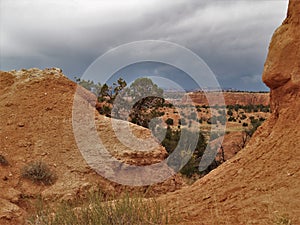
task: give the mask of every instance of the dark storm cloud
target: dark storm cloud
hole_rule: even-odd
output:
[[[65,1],[46,0],[42,1],[34,0],[22,0],[18,1],[2,0],[0,15],[0,55],[1,69],[6,70],[33,67],[60,67],[71,77],[80,76],[95,59],[109,50],[119,45],[134,41],[149,39],[171,41],[187,47],[204,59],[216,75],[222,86],[235,88],[256,90],[265,89],[260,78],[270,39],[272,34],[286,16],[287,1],[219,1],[174,0],[160,1],[156,0],[148,1],[130,0],[126,1],[112,0],[108,1],[100,0],[81,0]],[[145,72],[149,73],[151,69],[145,67]]]

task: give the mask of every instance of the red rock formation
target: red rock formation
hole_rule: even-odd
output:
[[[272,115],[257,131],[247,146],[234,157],[191,186],[165,196],[160,200],[167,203],[171,213],[178,214],[183,224],[280,224],[280,217],[294,224],[300,224],[300,172],[299,168],[300,156],[300,81],[300,2],[296,0],[291,0],[289,4],[288,16],[280,28],[276,30],[271,42],[268,56],[265,65],[263,80],[271,89],[271,99]]]
[[[161,184],[146,187],[136,188],[121,185],[107,180],[99,175],[89,166],[79,150],[74,135],[74,130],[72,124],[73,100],[77,85],[64,76],[60,69],[31,69],[22,71],[0,72],[0,152],[9,162],[8,166],[0,166],[0,224],[22,224],[27,207],[20,196],[29,196],[33,197],[40,195],[51,201],[62,199],[71,199],[79,196],[90,189],[99,188],[103,191],[109,193],[134,190],[145,191],[150,194],[159,194],[170,191],[174,191],[182,186],[183,182],[180,176],[173,177]],[[158,163],[166,157],[166,150],[154,140],[149,130],[130,123],[130,128],[134,135],[142,139],[149,139],[148,148],[141,145],[139,149],[133,150],[119,141],[111,125],[111,119],[100,115],[93,110],[96,119],[90,128],[94,127],[107,150],[118,159],[132,165],[146,165]],[[21,178],[21,169],[28,163],[43,160],[58,176],[57,182],[50,186],[38,185]],[[95,96],[81,88],[82,107],[88,107],[88,102],[95,102]],[[125,121],[117,121],[121,130],[128,125]],[[80,130],[84,127],[76,127]]]
[[[265,106],[269,105],[269,93],[258,93],[238,92],[224,92],[223,94],[226,106],[227,105],[234,105],[238,104],[243,105],[265,105]],[[206,97],[204,93],[202,92],[191,92],[193,93],[189,93],[189,96],[192,101],[196,104],[203,105],[208,105],[208,102]],[[217,102],[217,98],[219,98],[219,93],[215,95],[216,96],[212,99],[215,102]]]

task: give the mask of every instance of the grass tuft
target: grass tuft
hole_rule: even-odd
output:
[[[288,215],[284,214],[285,215],[276,215],[274,222],[275,225],[292,225],[292,222]]]
[[[56,179],[56,175],[50,169],[47,164],[44,163],[40,161],[36,161],[38,162],[32,162],[22,168],[21,175],[22,173],[22,177],[33,181],[34,182],[38,183],[42,183],[46,185],[50,185],[54,183]]]

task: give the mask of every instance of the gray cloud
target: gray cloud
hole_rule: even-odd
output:
[[[42,1],[34,0],[22,0],[18,1],[2,0],[0,15],[0,69],[5,70],[33,67],[46,67],[55,66],[60,67],[71,77],[80,76],[95,59],[109,50],[119,45],[134,41],[148,39],[171,41],[187,47],[204,59],[216,75],[219,81],[223,87],[229,87],[254,90],[267,89],[260,80],[269,42],[272,34],[285,17],[287,8],[287,1],[227,1],[165,0],[167,1],[149,0],[112,0],[108,1],[100,0],[60,0],[46,0]],[[149,72],[149,67],[144,70]]]

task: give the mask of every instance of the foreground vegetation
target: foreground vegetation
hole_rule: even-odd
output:
[[[44,200],[39,200],[36,204],[36,213],[30,217],[27,224],[36,225],[34,224],[45,225],[91,225],[133,225],[131,224],[140,225],[165,224],[176,224],[175,220],[168,217],[162,206],[153,199],[146,199],[139,197],[131,197],[127,194],[121,198],[111,201],[107,201],[103,195],[97,192],[90,195],[84,200],[77,200],[71,203],[63,202],[51,207],[45,205]]]

